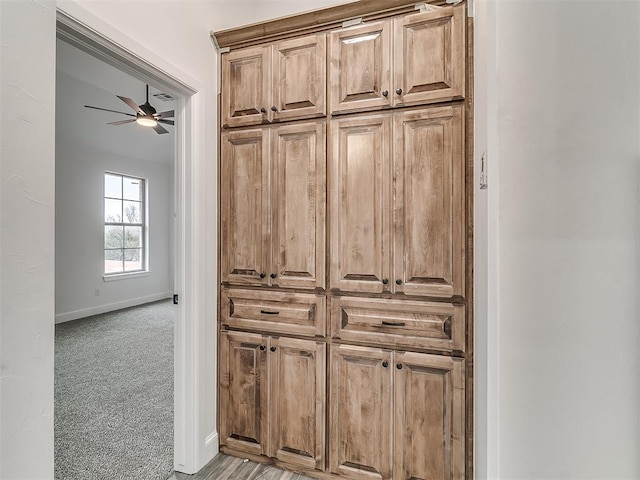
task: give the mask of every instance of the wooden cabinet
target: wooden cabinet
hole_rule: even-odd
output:
[[[329,39],[330,73],[330,104],[332,113],[339,113],[449,101],[464,98],[465,78],[464,64],[465,34],[465,19],[464,8],[444,7],[430,11],[331,32]]]
[[[443,297],[464,294],[464,228],[465,222],[464,199],[464,118],[461,104],[410,111],[332,120],[330,168],[330,182],[331,288],[357,292],[386,292]],[[389,154],[393,140],[393,153]]]
[[[331,473],[354,480],[371,479],[392,479],[396,480],[417,479],[464,479],[464,360],[450,357],[342,345],[332,347],[331,361],[330,412],[330,455],[329,462]]]
[[[222,126],[235,127],[254,125],[269,122],[316,117],[325,115],[326,65],[326,34],[318,34],[305,37],[281,41],[272,45],[235,50],[222,55]]]
[[[260,285],[305,288],[324,288],[326,167],[325,140],[325,121],[223,132],[221,142],[222,163],[221,202],[222,230],[221,281],[228,284],[243,285]]]
[[[325,377],[324,373],[326,345],[320,342],[294,339],[269,337],[258,334],[239,332],[222,332],[221,337],[220,361],[221,367],[220,392],[220,436],[222,444],[240,452],[273,457],[291,464],[312,469],[324,470],[325,412]]]

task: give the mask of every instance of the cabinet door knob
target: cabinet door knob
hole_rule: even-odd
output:
[[[384,285],[388,284],[389,280],[385,278],[385,279],[382,280],[382,282]]]
[[[394,282],[398,285],[401,285],[403,283],[401,279],[398,279]]]
[[[262,352],[263,351],[266,349],[265,345],[260,345],[259,348]]]
[[[271,352],[275,352],[276,351],[276,347],[275,346],[271,346],[273,347],[270,347]]]
[[[271,273],[270,276],[270,278],[275,279],[277,276],[277,274],[273,273]]]
[[[279,109],[275,106],[272,106],[271,109],[273,112],[277,112],[278,110]]]
[[[383,361],[382,364],[383,367],[386,368],[388,367],[388,363],[387,361]]]
[[[261,113],[266,114],[267,112],[266,108],[262,107],[260,110]]]
[[[403,365],[400,363],[399,362],[396,366],[396,368],[400,370],[401,369],[403,368]]]
[[[396,89],[396,91],[397,95],[401,95],[403,92],[402,88],[400,88]]]
[[[265,276],[265,273],[260,273],[260,278],[265,278],[266,274]]]
[[[381,92],[382,94],[382,96],[387,97],[389,93],[388,90],[385,90]]]

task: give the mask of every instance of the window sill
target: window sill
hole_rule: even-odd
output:
[[[103,275],[104,282],[107,282],[123,280],[148,276],[150,272],[148,271],[136,271],[138,272],[121,273],[115,274]]]

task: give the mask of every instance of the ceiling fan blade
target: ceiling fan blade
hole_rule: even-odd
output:
[[[137,113],[139,113],[143,115],[146,115],[146,113],[140,109],[140,107],[133,102],[130,98],[117,95],[115,95],[119,98]]]
[[[172,120],[158,119],[157,121],[160,123],[171,125],[174,125],[174,121]]]
[[[106,123],[109,125],[121,125],[134,122],[137,120],[135,119],[126,119],[128,120],[124,120],[112,122]]]
[[[153,127],[152,128],[157,132],[155,133],[162,134],[169,133],[169,131],[164,128],[160,125],[159,124]]]
[[[104,108],[87,105],[83,105],[87,108],[93,109],[110,112],[115,113],[117,113],[129,116],[134,116],[135,118],[135,115],[128,113],[122,112]]]
[[[154,114],[154,117],[157,119],[165,118],[169,118],[174,116],[174,110],[170,110],[172,111],[167,111]]]

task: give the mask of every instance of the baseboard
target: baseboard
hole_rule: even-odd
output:
[[[62,323],[78,319],[122,309],[156,301],[171,298],[173,292],[164,292],[135,298],[103,305],[68,312],[55,315],[55,324]]]

